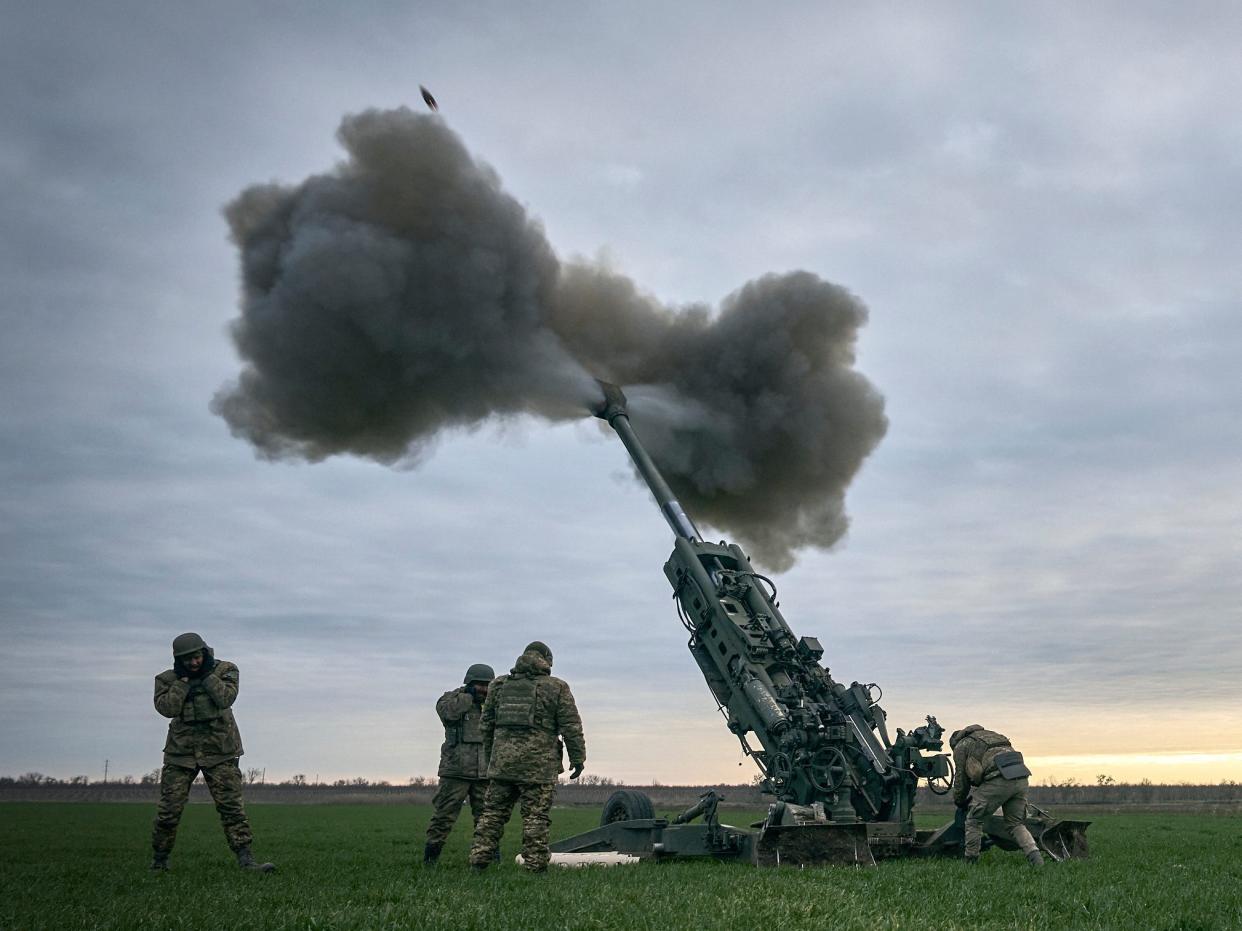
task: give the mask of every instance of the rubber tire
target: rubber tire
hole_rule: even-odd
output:
[[[630,820],[649,819],[654,817],[654,808],[648,796],[641,792],[630,790],[618,790],[612,794],[604,806],[600,823],[602,827],[611,823]]]

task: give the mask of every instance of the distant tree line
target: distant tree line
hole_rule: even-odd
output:
[[[1136,783],[1119,782],[1109,774],[1098,774],[1093,783],[1079,783],[1074,777],[1059,781],[1054,778],[1043,784],[1030,787],[1030,800],[1037,805],[1097,805],[1102,804],[1155,805],[1191,802],[1242,804],[1242,782],[1227,779],[1214,784],[1156,783],[1147,778]],[[263,768],[249,768],[243,773],[248,784],[270,788],[335,790],[386,789],[396,793],[413,790],[418,798],[435,790],[439,781],[434,776],[412,775],[403,785],[360,777],[322,781],[301,772],[280,780],[266,780]],[[91,780],[86,774],[60,778],[33,771],[14,776],[0,776],[0,787],[17,787],[23,790],[60,787],[111,786],[156,786],[159,781],[159,768],[136,777],[128,774],[106,780]],[[772,799],[761,794],[757,779],[743,785],[666,786],[654,780],[648,785],[632,785],[660,799],[692,800],[711,787],[722,791],[730,805],[762,806]],[[603,775],[587,774],[573,784],[561,778],[562,799],[568,803],[595,804],[626,783]],[[947,796],[935,795],[924,786],[919,789],[919,804],[933,807],[951,804]]]

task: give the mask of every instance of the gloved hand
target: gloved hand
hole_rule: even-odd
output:
[[[570,769],[569,778],[572,780],[577,780],[582,774],[584,770],[584,764],[576,764]]]
[[[971,802],[971,798],[968,796],[961,801],[956,803],[956,807],[964,811],[970,807]]]

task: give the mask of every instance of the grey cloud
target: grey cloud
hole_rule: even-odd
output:
[[[334,174],[314,176],[296,187],[250,186],[226,211],[242,259],[244,294],[233,336],[244,365],[239,379],[216,394],[211,408],[265,457],[317,460],[348,452],[388,463],[416,463],[441,432],[525,413],[551,420],[582,418],[602,400],[592,376],[636,387],[633,406],[651,453],[681,497],[705,522],[733,532],[767,565],[787,567],[799,547],[828,547],[845,533],[844,489],[886,429],[882,397],[853,366],[856,335],[867,313],[854,295],[807,272],[763,276],[726,298],[716,317],[700,307],[676,312],[641,294],[631,281],[601,266],[560,265],[539,227],[439,118],[402,109],[350,115],[337,134],[349,157]]]

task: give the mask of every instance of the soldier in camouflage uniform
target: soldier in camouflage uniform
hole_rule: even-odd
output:
[[[427,832],[423,863],[431,865],[437,861],[447,838],[467,799],[470,804],[474,823],[476,828],[482,812],[487,784],[482,732],[480,726],[483,703],[487,696],[489,684],[495,677],[494,670],[486,664],[473,664],[466,672],[463,686],[445,693],[436,703],[436,711],[445,728],[445,740],[442,746],[438,772],[439,786],[432,802],[434,810]]]
[[[953,733],[950,738],[955,768],[953,795],[956,806],[965,811],[965,838],[964,853],[967,864],[977,863],[981,852],[983,820],[1001,809],[1007,829],[1032,866],[1043,866],[1043,858],[1025,823],[1029,770],[1007,737],[974,724]]]
[[[483,707],[482,731],[490,781],[482,815],[476,828],[469,860],[476,871],[484,869],[492,862],[515,803],[520,802],[523,827],[522,854],[526,870],[545,872],[551,855],[548,848],[549,814],[559,773],[563,771],[563,753],[567,749],[571,766],[570,779],[579,778],[587,756],[581,720],[568,684],[550,674],[553,654],[546,645],[536,640],[527,646],[509,675],[494,679]]]
[[[170,719],[161,775],[161,794],[153,831],[153,870],[166,870],[180,819],[196,774],[201,771],[214,801],[229,845],[243,869],[269,872],[275,869],[272,863],[257,864],[250,850],[252,835],[242,802],[242,777],[237,760],[244,751],[231,708],[239,689],[239,669],[232,663],[215,659],[213,652],[197,633],[183,633],[173,641],[174,666],[155,677],[154,706],[160,714]]]

